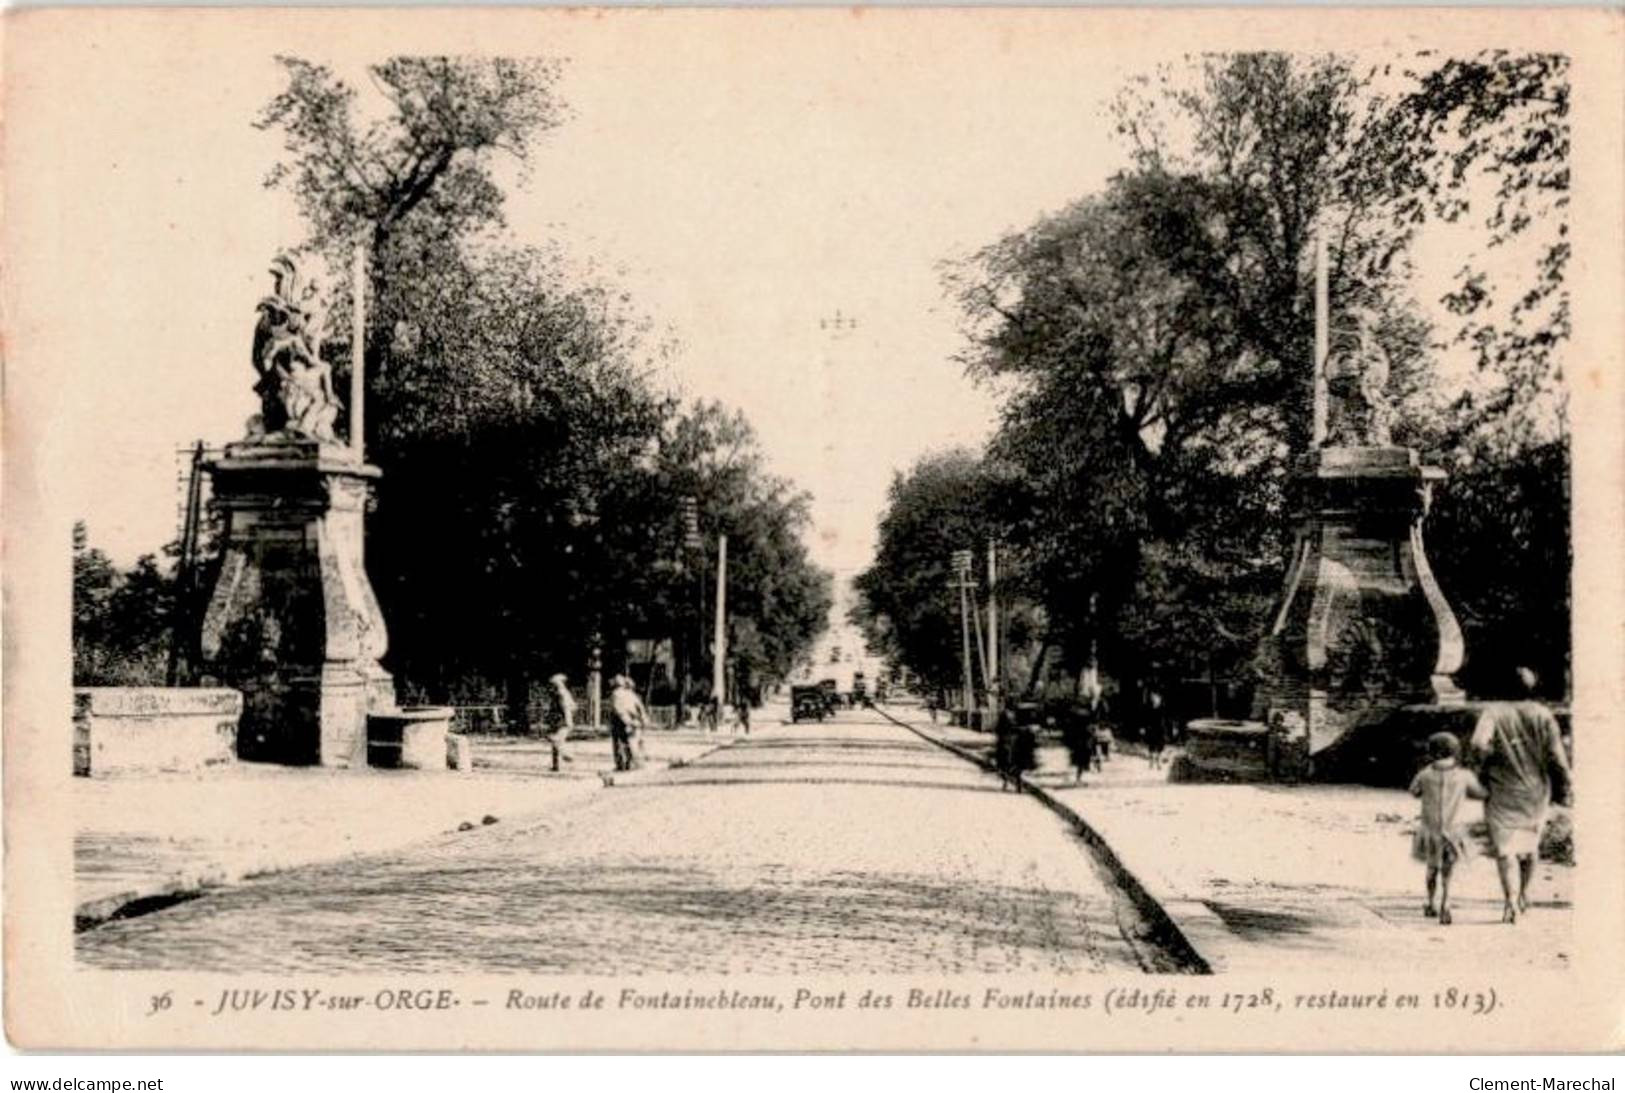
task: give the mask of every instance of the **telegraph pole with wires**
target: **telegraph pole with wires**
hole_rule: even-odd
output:
[[[703,653],[703,615],[704,605],[703,568],[704,542],[699,531],[698,500],[692,494],[679,497],[678,510],[679,514],[678,575],[686,596],[686,578],[692,568],[700,587],[700,639],[690,651],[690,636],[685,634],[674,641],[675,665],[675,700],[677,725],[686,724],[688,682],[692,665],[698,662]],[[687,631],[685,609],[677,614],[678,631]]]
[[[971,727],[972,721],[971,713],[975,705],[972,665],[970,622],[970,593],[975,587],[972,571],[972,551],[959,549],[952,554],[952,579],[949,587],[958,594],[962,638],[961,649],[963,689],[963,705],[966,727]]]
[[[727,664],[726,596],[727,584],[727,550],[728,540],[726,534],[719,534],[717,540],[717,566],[712,667],[712,694],[713,710],[719,714],[722,706],[726,702]]]
[[[1000,650],[997,587],[997,555],[996,541],[990,537],[987,542],[987,573],[988,589],[986,650],[986,682],[989,725],[997,725],[1002,697],[1002,682]]]
[[[177,539],[179,551],[166,678],[166,686],[173,687],[180,685],[183,659],[188,673],[196,670],[191,653],[196,621],[195,614],[203,506],[205,443],[199,439],[188,454],[187,482],[180,534]]]

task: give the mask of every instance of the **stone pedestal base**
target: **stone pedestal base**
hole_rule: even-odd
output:
[[[1257,661],[1261,676],[1252,716],[1268,725],[1284,717],[1298,725],[1306,738],[1309,762],[1353,732],[1385,722],[1397,709],[1414,704],[1456,704],[1464,697],[1451,678],[1462,664],[1465,649],[1459,625],[1428,565],[1421,529],[1434,486],[1444,473],[1420,466],[1415,452],[1405,448],[1326,448],[1299,474],[1297,503],[1301,523],[1279,610]]]
[[[384,623],[363,562],[363,517],[377,469],[359,462],[350,451],[305,440],[272,437],[228,445],[221,457],[209,465],[215,504],[224,517],[224,551],[220,572],[205,615],[201,646],[209,675],[244,692],[244,710],[237,743],[240,758],[294,764],[365,766],[367,711],[393,706],[393,683],[378,662],[388,646]]]

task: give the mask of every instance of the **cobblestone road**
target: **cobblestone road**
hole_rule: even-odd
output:
[[[282,873],[78,935],[78,954],[91,967],[143,969],[462,972],[520,970],[582,973],[1079,972],[1136,969],[1143,957],[1125,901],[1079,839],[1036,800],[999,791],[997,780],[874,715],[850,711],[825,724],[774,725],[683,768],[643,773],[545,814],[439,838],[398,853]]]

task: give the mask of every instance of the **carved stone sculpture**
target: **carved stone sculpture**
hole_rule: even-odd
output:
[[[258,378],[254,388],[262,403],[258,423],[251,422],[250,435],[302,437],[330,444],[338,443],[334,428],[340,405],[333,387],[330,367],[320,356],[321,315],[316,287],[302,279],[296,263],[288,255],[280,255],[272,262],[273,292],[259,303],[251,357]]]
[[[281,763],[363,767],[368,761],[368,717],[396,707],[393,680],[380,662],[387,649],[387,630],[364,565],[364,517],[380,470],[365,463],[356,447],[339,444],[333,430],[339,407],[329,367],[320,354],[321,317],[317,290],[303,279],[294,261],[284,254],[272,263],[273,292],[259,303],[251,355],[262,412],[249,422],[248,435],[205,464],[213,485],[213,503],[221,518],[222,557],[201,626],[199,646],[207,674],[244,695],[236,745],[240,758]]]
[[[1333,349],[1327,369],[1328,412],[1327,421],[1327,444],[1340,447],[1388,447],[1391,443],[1392,406],[1387,391],[1390,369],[1387,353],[1376,336],[1377,318],[1373,312],[1358,310],[1352,312]]]

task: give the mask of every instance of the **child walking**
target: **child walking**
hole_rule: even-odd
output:
[[[1454,734],[1441,732],[1430,736],[1428,742],[1429,764],[1416,775],[1410,786],[1411,795],[1421,798],[1420,823],[1413,840],[1412,856],[1426,865],[1426,902],[1423,913],[1430,918],[1437,914],[1440,925],[1450,925],[1452,920],[1449,904],[1450,881],[1453,865],[1467,856],[1466,822],[1461,813],[1465,799],[1485,800],[1488,794],[1474,774],[1459,765],[1460,743]],[[1437,912],[1435,908],[1436,888],[1438,892]]]

